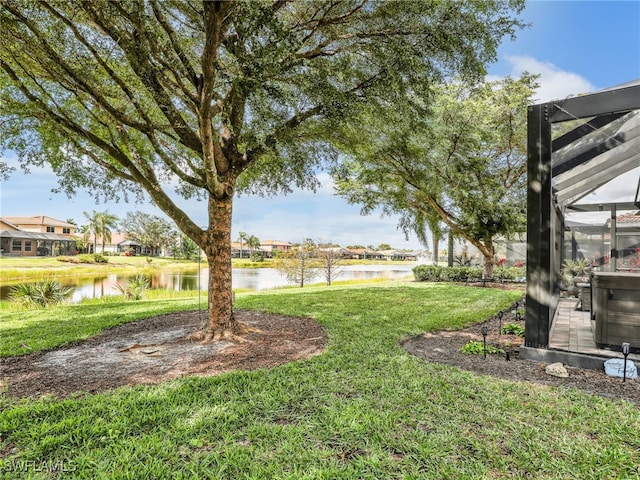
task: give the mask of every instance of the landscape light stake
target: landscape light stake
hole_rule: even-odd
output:
[[[627,358],[629,354],[630,348],[630,343],[626,342],[622,343],[622,352],[624,356],[624,363],[623,370],[624,368],[623,375],[623,383],[627,382],[626,381],[626,380]]]
[[[502,331],[502,322],[503,316],[504,314],[502,310],[498,312],[497,315],[499,319],[499,335],[501,335]]]
[[[487,330],[487,326],[486,324],[481,327],[481,333],[483,336],[483,347],[484,359],[486,359],[487,354],[486,341],[486,337],[488,332]]]

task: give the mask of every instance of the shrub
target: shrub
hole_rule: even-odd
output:
[[[108,263],[108,259],[103,255],[101,254],[95,253],[92,255],[95,263]]]
[[[104,255],[97,253],[91,254],[80,254],[78,257],[78,263],[87,263],[91,264],[96,263],[107,263],[108,259]]]
[[[73,287],[66,287],[55,280],[47,280],[47,281],[36,283],[26,283],[17,285],[12,288],[10,294],[11,300],[15,301],[26,307],[37,307],[44,308],[50,305],[60,304],[73,290]]]
[[[412,269],[416,281],[430,281],[435,282],[440,281],[463,282],[476,278],[482,278],[483,271],[482,267],[458,266],[448,267],[444,267],[432,265],[418,265]],[[498,266],[494,268],[493,278],[500,281],[523,281],[526,276],[526,267],[512,267]]]
[[[526,277],[526,268],[523,266],[518,267],[514,266],[512,267],[500,266],[494,268],[494,272],[493,277],[497,280],[513,282],[514,281],[520,281]]]
[[[117,284],[113,287],[116,289],[122,294],[131,300],[141,300],[143,297],[145,292],[151,285],[151,281],[150,277],[143,275],[137,275],[130,278],[126,287],[121,286],[120,284]]]
[[[514,323],[508,323],[510,324],[505,324],[502,328],[502,333],[507,334],[513,334],[522,337],[526,336],[525,335],[525,329],[522,325]]]
[[[79,262],[79,258],[76,256],[61,256],[63,255],[56,257],[56,260],[61,262],[68,263],[77,263]]]
[[[427,281],[436,282],[441,280],[440,277],[443,267],[438,266],[434,265],[418,265],[412,269],[416,281]]]
[[[470,279],[475,278],[482,278],[482,274],[483,270],[479,267],[461,266],[456,266],[452,267],[449,267],[444,270],[441,276],[443,280],[455,282],[464,282]]]
[[[467,354],[484,354],[485,347],[483,342],[475,341],[470,341],[461,348],[461,352]],[[504,350],[495,347],[490,345],[486,345],[486,354],[505,354]]]
[[[92,254],[80,254],[78,257],[79,262],[82,263],[95,263],[95,261]]]
[[[444,267],[432,265],[420,265],[413,268],[414,278],[418,281],[431,281],[435,282],[440,281],[463,282],[473,278],[482,278],[482,268],[480,267],[459,266],[449,267]]]

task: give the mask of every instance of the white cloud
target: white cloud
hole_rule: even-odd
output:
[[[509,75],[515,78],[519,77],[525,72],[541,75],[538,80],[540,85],[536,95],[536,101],[541,103],[595,91],[596,87],[587,80],[578,74],[566,71],[549,62],[544,62],[528,56],[508,56],[503,59],[510,65],[511,69]],[[489,76],[487,80],[497,80],[498,76]]]
[[[595,191],[585,199],[590,203],[594,203],[598,202],[603,203],[630,202],[634,201],[638,183],[638,179],[640,175],[640,168],[637,168],[615,178]]]
[[[235,238],[242,231],[258,236],[261,240],[272,239],[294,242],[307,238],[320,239],[337,243],[343,246],[359,244],[364,245],[377,245],[381,243],[388,243],[397,248],[421,249],[415,238],[406,241],[404,233],[397,228],[398,217],[381,217],[379,212],[374,212],[370,215],[364,216],[360,215],[360,206],[350,205],[344,200],[334,195],[319,193],[313,196],[296,194],[271,198],[241,197],[235,200],[233,234]]]

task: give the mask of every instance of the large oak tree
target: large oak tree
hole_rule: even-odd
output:
[[[314,0],[283,1],[109,0],[74,1],[0,0],[0,132],[4,147],[16,150],[23,165],[49,164],[60,177],[60,189],[72,194],[79,186],[115,198],[143,192],[205,251],[210,267],[208,324],[204,332],[207,339],[229,334],[236,328],[232,310],[230,242],[233,196],[240,191],[269,194],[317,185],[315,174],[327,159],[337,159],[333,135],[337,126],[352,124],[355,105],[374,111],[391,107],[409,91],[424,91],[433,81],[452,74],[474,76],[481,74],[486,63],[494,59],[498,42],[521,25],[515,17],[523,7],[523,0],[436,1]],[[209,223],[203,228],[175,203],[176,195],[206,201]]]

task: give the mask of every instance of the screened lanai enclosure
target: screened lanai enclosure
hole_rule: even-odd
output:
[[[527,298],[525,322],[525,343],[521,356],[538,359],[557,358],[568,364],[576,364],[568,358],[555,355],[560,351],[579,351],[579,341],[567,342],[553,340],[564,336],[561,326],[570,317],[583,319],[582,341],[594,345],[589,353],[620,350],[622,343],[629,343],[632,351],[640,352],[640,79],[619,86],[591,94],[530,106],[528,112]]]

